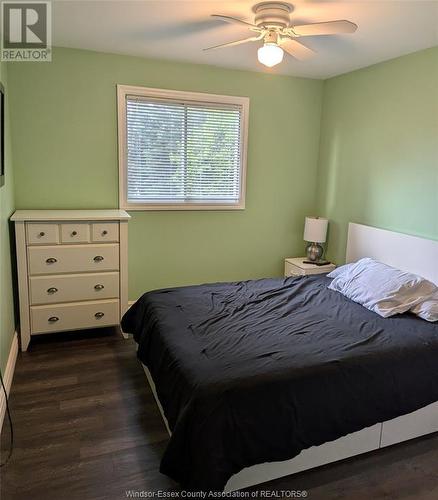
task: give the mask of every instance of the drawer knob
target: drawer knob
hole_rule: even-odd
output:
[[[97,284],[94,286],[95,290],[100,290],[104,289],[104,285],[100,284]]]
[[[57,261],[57,259],[55,258],[48,258],[47,260],[46,258],[46,263],[51,264],[56,263]]]
[[[55,287],[51,287],[46,291],[50,294],[53,294],[57,292],[59,290]]]
[[[99,262],[104,260],[104,257],[102,256],[95,256],[93,260],[96,262]]]
[[[96,314],[95,312],[95,317],[98,319],[102,318],[104,315],[104,313],[102,312],[97,312]]]
[[[41,231],[39,234],[40,237],[44,237],[45,236],[45,232]]]
[[[53,316],[49,318],[48,321],[52,323],[57,322],[59,319],[59,317]]]
[[[108,231],[107,230],[103,230],[102,233],[103,237],[104,236],[108,234]]]
[[[77,231],[72,231],[71,235],[74,236],[78,235],[77,234]]]

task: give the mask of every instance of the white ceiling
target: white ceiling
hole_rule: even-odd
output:
[[[147,1],[105,0],[86,1],[78,0],[55,0],[53,10],[54,45],[173,60],[315,78],[326,78],[426,48],[438,45],[438,0],[422,1],[396,0],[382,1],[378,0],[358,1],[300,0],[293,2],[295,9],[292,15],[295,24],[341,19],[351,20],[359,26],[356,34],[333,36],[307,37],[300,40],[318,53],[313,59],[303,62],[285,56],[284,62],[270,70],[257,62],[256,52],[261,42],[252,43],[210,52],[202,52],[202,48],[252,35],[245,28],[224,23],[209,17],[213,13],[235,16],[253,22],[252,6],[258,1],[173,0]]]

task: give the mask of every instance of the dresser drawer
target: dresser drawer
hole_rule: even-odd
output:
[[[78,301],[92,300],[114,298],[119,298],[119,272],[110,272],[108,273],[95,273],[64,275],[42,276],[34,276],[29,279],[30,301],[31,305]]]
[[[87,223],[65,223],[61,225],[61,243],[88,243],[90,240],[90,225]]]
[[[91,244],[87,245],[75,245],[28,247],[29,275],[87,272],[114,271],[119,270],[119,244],[106,244],[96,245]]]
[[[92,223],[92,242],[119,242],[119,222],[109,222],[107,223]]]
[[[39,245],[55,244],[59,244],[59,228],[58,224],[52,223],[26,223],[27,239],[27,243],[32,245],[41,244]]]
[[[102,301],[79,302],[67,304],[35,306],[30,307],[31,325],[31,333],[46,333],[69,330],[107,326],[118,324],[120,321],[119,304],[119,300],[100,300]]]

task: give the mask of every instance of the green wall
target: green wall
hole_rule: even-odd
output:
[[[348,220],[434,239],[438,239],[438,49],[436,47],[327,80],[324,87],[318,184],[319,212],[330,219],[330,228],[328,256],[337,262],[344,260]]]
[[[129,296],[135,300],[146,289],[211,281],[233,280],[281,275],[284,257],[303,253],[302,236],[304,216],[314,211],[322,90],[323,83],[319,81],[205,66],[152,60],[72,49],[55,49],[52,63],[11,63],[9,68],[11,87],[13,141],[17,208],[95,208],[118,207],[118,185],[116,113],[116,83],[215,93],[250,97],[250,109],[246,209],[242,211],[133,212],[129,228]]]
[[[14,315],[12,278],[11,265],[12,259],[10,248],[9,218],[14,210],[14,184],[12,166],[12,160],[10,142],[9,115],[9,93],[7,69],[5,63],[0,63],[0,80],[5,88],[6,98],[5,125],[6,132],[5,141],[5,181],[4,185],[0,187],[0,367],[3,374],[5,369],[15,328]]]
[[[303,253],[302,231],[304,215],[318,212],[330,218],[328,255],[337,262],[343,262],[348,221],[353,221],[432,238],[438,238],[438,48],[433,48],[331,79],[326,82],[196,65],[152,60],[71,49],[55,49],[52,63],[10,63],[8,67],[8,99],[11,111],[12,147],[14,153],[15,203],[18,208],[102,208],[118,206],[117,166],[116,83],[246,96],[251,98],[246,209],[242,211],[156,212],[133,212],[130,224],[129,273],[131,300],[149,289],[200,282],[281,275],[284,257]],[[14,327],[7,219],[15,207],[9,148],[7,184],[0,189],[1,362],[4,366]],[[1,78],[5,84],[5,67],[1,65]]]

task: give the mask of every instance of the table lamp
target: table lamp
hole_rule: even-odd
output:
[[[326,241],[326,237],[328,224],[328,219],[324,218],[310,216],[305,218],[304,240],[309,242],[306,248],[307,259],[312,262],[321,262],[323,257],[324,249],[320,243],[324,243]]]

